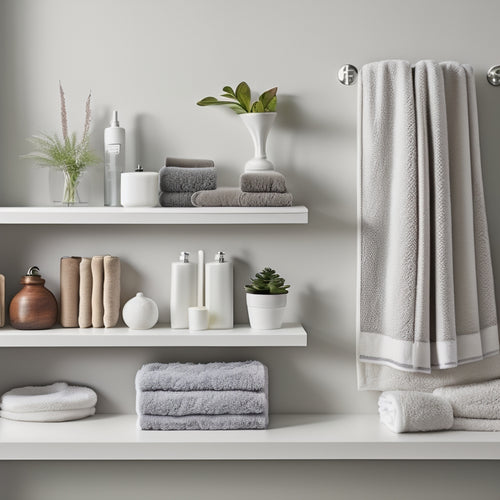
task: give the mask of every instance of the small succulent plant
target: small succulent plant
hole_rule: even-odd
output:
[[[285,279],[280,277],[280,275],[273,269],[266,267],[261,272],[256,274],[251,280],[252,281],[251,285],[246,285],[245,289],[247,293],[258,294],[287,294],[290,285],[285,285]]]
[[[277,101],[277,87],[272,88],[262,93],[257,100],[252,103],[251,98],[251,92],[247,82],[241,82],[234,91],[230,86],[223,87],[223,94],[220,96],[230,100],[220,100],[214,97],[206,97],[196,103],[200,106],[222,105],[227,106],[237,114],[252,113],[275,112]]]

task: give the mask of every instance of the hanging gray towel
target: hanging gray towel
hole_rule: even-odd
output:
[[[474,81],[471,67],[455,63],[418,62],[413,71],[407,61],[385,61],[366,65],[361,70],[359,92],[359,155],[358,348],[358,384],[360,388],[379,389],[373,380],[366,386],[365,364],[377,364],[411,372],[431,373],[431,369],[451,368],[498,354],[499,350],[494,289],[482,184]],[[388,388],[380,380],[380,387]]]

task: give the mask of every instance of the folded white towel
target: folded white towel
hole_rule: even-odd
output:
[[[496,432],[500,431],[500,419],[486,419],[464,418],[459,418],[454,419],[452,430],[475,431],[483,431]]]
[[[11,420],[37,422],[58,422],[76,420],[91,416],[95,414],[95,407],[86,408],[71,410],[42,411],[26,412],[13,412],[4,410],[0,410],[0,417]]]
[[[472,419],[500,419],[500,379],[485,382],[462,385],[451,386],[434,389],[433,394],[446,399],[451,403],[455,417],[462,417]]]
[[[453,411],[449,402],[442,398],[428,393],[413,391],[386,391],[381,394],[378,401],[380,420],[392,431],[396,433],[409,432],[432,431],[450,429],[453,424]]]
[[[0,400],[0,408],[5,411],[12,412],[31,412],[54,411],[66,410],[87,409],[95,406],[97,401],[97,395],[91,388],[76,386],[71,386],[64,382],[59,382],[50,385],[42,386],[30,386],[13,389],[3,394]]]

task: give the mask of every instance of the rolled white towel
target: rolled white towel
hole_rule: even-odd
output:
[[[61,422],[81,419],[95,414],[95,407],[86,408],[71,410],[42,411],[28,412],[15,412],[0,410],[0,417],[11,420],[35,422]]]
[[[396,433],[411,432],[420,432],[442,430],[450,429],[453,424],[453,410],[449,402],[442,398],[428,393],[413,391],[386,391],[381,394],[378,401],[378,405],[381,422],[385,424],[390,430]]]
[[[44,386],[30,386],[13,389],[3,394],[0,400],[0,406],[3,411],[14,412],[36,412],[87,409],[95,406],[97,401],[97,395],[91,388],[76,386],[71,386],[64,382],[59,382]]]

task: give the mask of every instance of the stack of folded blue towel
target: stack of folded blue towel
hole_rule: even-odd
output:
[[[178,158],[167,157],[165,166],[160,169],[160,205],[164,207],[186,207],[193,206],[191,198],[194,193],[201,190],[208,191],[215,190],[217,182],[216,177],[216,171],[213,160],[209,160]]]
[[[143,366],[136,375],[136,408],[139,428],[143,430],[222,430],[245,429],[265,429],[268,424],[268,375],[266,366],[257,361],[223,363],[221,362],[204,364],[184,363],[152,363]]]

